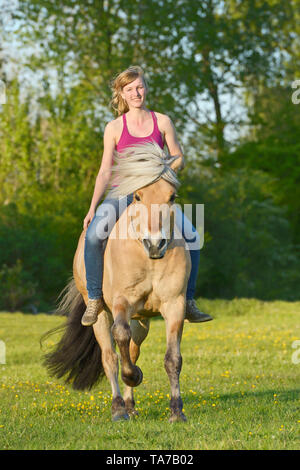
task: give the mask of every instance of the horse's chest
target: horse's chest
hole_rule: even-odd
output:
[[[132,318],[136,318],[141,316],[145,317],[149,316],[150,317],[155,316],[160,314],[161,306],[161,301],[160,297],[153,292],[150,292],[146,297],[139,299],[135,304],[135,312],[132,317]]]
[[[156,312],[160,311],[161,301],[161,299],[159,295],[157,295],[157,293],[152,291],[146,298],[144,302],[144,309],[147,310],[151,311]]]
[[[156,276],[152,277],[148,271],[148,275],[138,284],[136,284],[135,289],[137,310],[141,310],[151,312],[160,312],[161,308],[161,304],[165,302],[170,296],[175,288],[176,294],[178,290],[170,278],[169,276],[168,282],[164,276]]]

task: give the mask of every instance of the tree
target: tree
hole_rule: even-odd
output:
[[[186,173],[180,193],[182,203],[204,204],[204,245],[200,253],[200,267],[197,285],[197,295],[214,298],[255,297],[266,300],[277,299],[285,299],[294,300],[299,298],[299,259],[293,246],[291,228],[284,209],[277,205],[270,191],[272,179],[262,171],[240,169],[229,173],[197,168],[194,172]]]
[[[248,136],[235,151],[228,155],[223,167],[227,172],[233,168],[248,168],[262,170],[272,178],[270,190],[275,196],[275,201],[280,205],[287,208],[287,214],[292,224],[295,242],[299,244],[300,216],[300,140],[298,131],[300,126],[300,106],[293,104],[291,99],[292,91],[291,87],[282,87],[278,86],[270,88],[263,87],[260,94],[256,94],[255,100],[252,107],[252,111],[249,115],[251,120],[251,131]]]
[[[110,96],[109,82],[114,75],[133,63],[138,63],[145,68],[151,87],[151,101],[149,105],[171,116],[180,132],[183,141],[203,157],[210,155],[216,162],[233,145],[225,133],[244,124],[245,118],[241,117],[242,99],[241,93],[245,87],[255,87],[259,83],[281,73],[286,52],[291,52],[296,5],[275,0],[264,1],[254,0],[243,2],[239,0],[206,0],[202,2],[186,0],[175,1],[143,0],[127,2],[123,0],[97,1],[86,2],[69,0],[50,2],[20,0],[16,16],[20,22],[19,35],[39,45],[40,52],[37,59],[36,51],[26,64],[37,72],[47,74],[50,67],[57,71],[59,88],[69,88],[74,82],[89,90],[91,110],[95,101],[105,116]]]

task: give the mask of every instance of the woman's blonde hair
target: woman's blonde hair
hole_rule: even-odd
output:
[[[129,110],[128,106],[125,100],[121,97],[121,92],[124,87],[133,81],[140,77],[143,81],[148,90],[148,86],[145,78],[143,69],[139,66],[131,66],[127,68],[127,69],[120,73],[111,81],[112,97],[110,104],[114,112],[119,116],[125,113]]]

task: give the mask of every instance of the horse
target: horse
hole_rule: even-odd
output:
[[[183,157],[170,157],[153,141],[127,149],[122,155],[115,154],[116,164],[112,169],[115,173],[118,184],[111,188],[110,193],[115,197],[133,194],[133,201],[122,214],[109,235],[104,254],[103,296],[105,304],[104,310],[100,312],[96,323],[91,327],[82,326],[80,321],[88,301],[84,260],[84,246],[86,230],[81,233],[73,261],[73,276],[61,294],[62,298],[57,308],[57,313],[67,314],[68,318],[61,338],[54,350],[46,355],[45,364],[51,374],[59,378],[67,376],[66,381],[71,382],[74,389],[91,389],[104,374],[110,382],[112,393],[112,421],[125,420],[138,414],[135,408],[133,389],[142,382],[143,376],[141,369],[136,365],[141,345],[149,332],[150,318],[161,315],[165,321],[167,342],[164,364],[170,383],[170,422],[185,421],[179,381],[182,364],[180,346],[184,323],[187,284],[191,268],[190,256],[176,223],[174,203],[179,182],[177,176]],[[115,348],[117,344],[120,354],[121,376],[125,386],[122,398],[118,381],[119,360]]]

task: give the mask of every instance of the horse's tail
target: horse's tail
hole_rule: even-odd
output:
[[[92,388],[104,374],[104,371],[101,358],[101,350],[94,334],[93,327],[81,326],[81,319],[86,307],[85,303],[82,296],[76,286],[73,277],[60,294],[62,298],[55,311],[56,314],[62,314],[68,316],[66,324],[61,327],[56,328],[43,335],[42,340],[63,329],[64,333],[53,351],[45,355],[44,360],[44,364],[47,368],[50,374],[58,378],[66,377],[66,382],[71,382],[74,389],[83,390]]]

